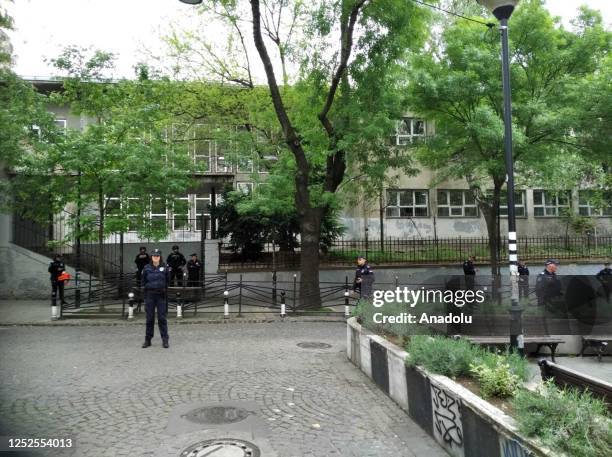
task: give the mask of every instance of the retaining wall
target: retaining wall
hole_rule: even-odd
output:
[[[443,448],[453,457],[563,457],[558,454],[542,447],[534,440],[525,438],[519,435],[515,420],[502,411],[447,377],[430,373],[419,367],[408,367],[404,362],[408,354],[402,349],[378,335],[372,334],[357,323],[356,318],[350,318],[347,324],[347,357],[379,386],[388,395]]]

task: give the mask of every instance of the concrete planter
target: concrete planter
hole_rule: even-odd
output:
[[[453,457],[560,457],[559,454],[544,448],[535,441],[518,435],[516,421],[502,411],[447,377],[430,373],[419,367],[412,368],[405,365],[407,353],[397,346],[378,335],[373,334],[357,323],[356,318],[350,318],[347,325],[347,354],[349,359],[367,375],[386,393],[417,423],[428,433]]]

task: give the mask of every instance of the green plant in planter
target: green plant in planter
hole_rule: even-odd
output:
[[[512,403],[519,426],[519,430],[525,435],[539,438],[546,446],[572,457],[609,457],[612,446],[612,418],[605,405],[602,401],[594,398],[588,393],[584,393],[574,389],[559,389],[551,382],[547,382],[536,392],[519,389],[515,394]]]
[[[510,365],[505,362],[504,358],[500,356],[496,356],[495,362],[493,366],[487,363],[471,364],[470,369],[471,374],[477,379],[480,385],[482,395],[486,398],[491,397],[497,397],[504,398],[512,396],[521,383],[521,379],[518,375],[514,373]]]
[[[413,335],[405,347],[408,354],[407,362],[409,366],[419,365],[434,373],[440,374],[451,377],[464,376],[470,376],[470,366],[479,350],[466,340],[454,340],[449,338],[437,336]]]

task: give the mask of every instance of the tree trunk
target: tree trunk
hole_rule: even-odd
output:
[[[307,208],[301,218],[301,256],[300,269],[301,275],[299,293],[299,307],[313,309],[320,308],[322,304],[319,287],[319,247],[322,216],[324,212],[322,208]]]
[[[493,276],[497,275],[499,263],[498,254],[498,245],[499,241],[498,236],[498,216],[501,189],[501,185],[495,182],[494,186],[492,198],[490,202],[482,202],[478,204],[484,216],[487,228],[488,240],[489,255],[491,267],[491,273]]]

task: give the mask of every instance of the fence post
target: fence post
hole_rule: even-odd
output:
[[[344,298],[345,312],[345,317],[348,319],[350,315],[349,306],[349,295],[348,286],[349,285],[345,286]]]
[[[275,306],[277,302],[277,278],[276,271],[273,271],[272,280],[272,302],[273,306]]]
[[[134,293],[129,291],[128,296],[128,312],[127,319],[133,319],[134,315]]]
[[[281,309],[280,314],[281,318],[287,317],[286,316],[286,309],[285,296],[285,292],[283,291],[281,291]]]
[[[224,319],[228,319],[229,317],[229,304],[228,299],[229,293],[226,289],[223,294],[224,298]]]
[[[238,317],[242,317],[241,313],[242,297],[243,276],[242,274],[241,274],[240,273],[239,286],[238,313]]]
[[[124,256],[124,236],[123,232],[120,232],[120,253],[119,257],[120,271],[120,275],[119,288],[118,290],[119,296],[123,296],[124,278],[124,268],[123,264]]]
[[[80,308],[81,295],[80,284],[80,273],[77,268],[77,270],[75,274],[75,306],[76,308]]]
[[[292,309],[295,314],[296,311],[296,306],[297,286],[297,276],[295,273],[293,276],[293,309]]]
[[[177,305],[177,318],[181,318],[183,317],[182,312],[182,302],[181,293],[179,292],[176,293]]]

